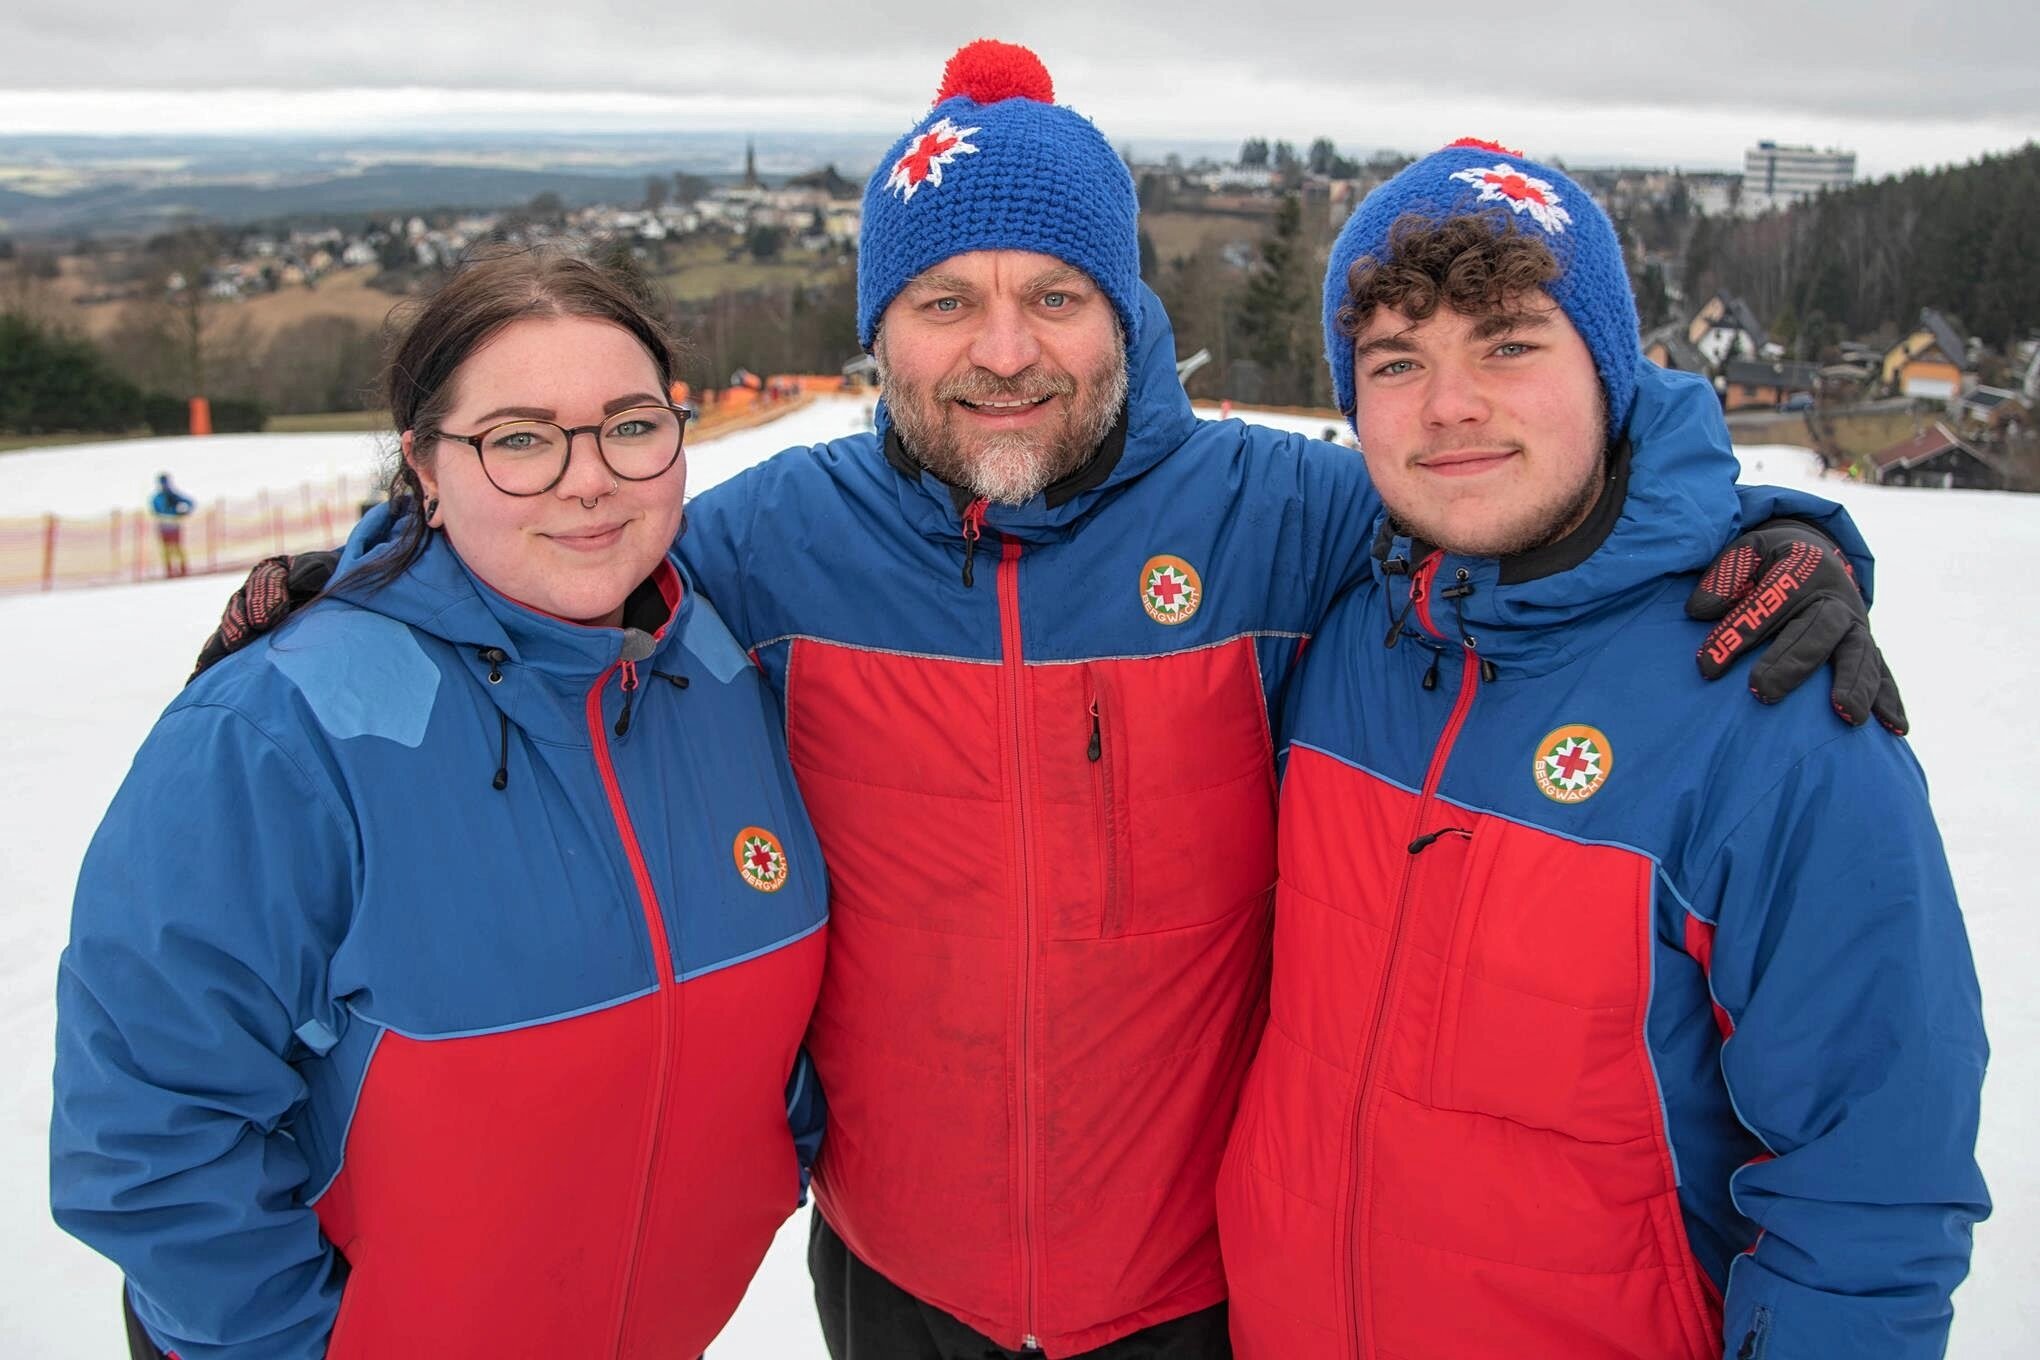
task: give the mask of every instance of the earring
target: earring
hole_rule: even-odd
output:
[[[427,496],[423,503],[423,511],[425,519],[429,527],[437,515],[439,500],[436,496]]]

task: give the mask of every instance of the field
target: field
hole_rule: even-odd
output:
[[[777,289],[847,280],[852,276],[848,264],[816,265],[795,253],[779,260],[758,261],[745,254],[733,260],[724,246],[707,241],[683,243],[668,253],[665,270],[654,278],[655,284],[678,304],[703,302],[722,294],[757,289]]]
[[[378,270],[372,265],[329,272],[314,289],[296,285],[245,300],[215,304],[214,327],[246,326],[252,340],[263,341],[285,327],[313,317],[338,316],[371,328],[379,327],[399,297],[367,286]],[[100,340],[118,327],[128,306],[125,300],[83,303],[78,299],[103,291],[98,259],[68,255],[62,259],[59,278],[26,282],[13,277],[13,265],[0,265],[0,307],[19,301],[41,319],[73,329]]]

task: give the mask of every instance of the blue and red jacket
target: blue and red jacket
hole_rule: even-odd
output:
[[[1708,688],[1690,660],[1704,630],[1682,612],[1696,577],[1740,526],[1732,453],[1706,385],[1651,369],[1641,385],[1626,463],[1587,527],[1558,547],[1504,563],[1435,553],[1397,537],[1316,636],[1286,711],[1272,1011],[1228,1150],[1219,1196],[1235,1344],[1242,1359],[1476,1360],[1538,1356],[1769,1360],[1939,1356],[1986,1193],[1973,1154],[1986,1050],[1971,956],[1920,771],[1901,738],[1836,722],[1817,683],[1768,708]]]
[[[809,1043],[830,1098],[831,1134],[816,1174],[819,1209],[857,1255],[894,1282],[1012,1349],[1032,1344],[1060,1358],[1223,1300],[1213,1192],[1226,1131],[1264,1019],[1276,832],[1271,710],[1304,640],[1342,588],[1364,575],[1378,500],[1351,451],[1239,422],[1199,423],[1176,376],[1172,330],[1157,300],[1146,292],[1125,420],[1089,468],[1023,507],[967,505],[898,450],[882,405],[876,433],[784,453],[692,501],[682,553],[784,695],[789,753],[831,869],[831,956]],[[1683,640],[1668,655],[1692,668]]]
[[[820,1135],[815,1085],[797,1051],[823,967],[826,876],[786,763],[771,689],[668,559],[634,629],[577,627],[495,594],[437,537],[420,562],[380,592],[348,586],[195,680],[171,705],[148,738],[87,853],[59,979],[52,1197],[59,1224],[121,1265],[136,1313],[158,1344],[187,1360],[518,1355],[692,1357],[718,1332],[801,1190],[794,1135]],[[388,529],[380,510],[356,532],[357,549]]]

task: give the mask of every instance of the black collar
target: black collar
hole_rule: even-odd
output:
[[[1521,584],[1574,569],[1591,557],[1611,534],[1625,501],[1633,448],[1625,437],[1609,453],[1607,477],[1601,492],[1582,523],[1566,535],[1546,545],[1499,559],[1498,585]],[[1392,574],[1400,574],[1423,562],[1435,549],[1430,544],[1413,538],[1408,560],[1388,556],[1394,540],[1403,530],[1390,515],[1383,520],[1372,547],[1372,554]]]
[[[1107,480],[1123,456],[1128,433],[1128,409],[1123,406],[1118,417],[1091,457],[1077,469],[1046,488],[1044,494],[1049,508],[1059,507],[1083,493],[1095,489]],[[910,479],[918,479],[926,467],[905,445],[895,424],[889,424],[883,446],[884,458],[894,469]],[[968,493],[944,482],[960,516],[972,499]]]
[[[1498,584],[1504,586],[1524,583],[1572,570],[1586,561],[1608,538],[1618,520],[1625,500],[1632,455],[1631,443],[1625,437],[1612,449],[1608,462],[1608,474],[1601,493],[1580,525],[1556,541],[1500,560]]]

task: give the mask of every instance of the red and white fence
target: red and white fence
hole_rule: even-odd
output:
[[[181,521],[183,556],[190,574],[240,570],[269,555],[330,547],[340,543],[358,518],[364,501],[375,493],[367,479],[343,475],[328,484],[305,483],[290,491],[263,491],[249,497],[216,500],[201,506]],[[168,574],[154,515],[140,508],[93,516],[44,515],[36,518],[0,518],[0,592],[49,590],[61,587],[143,581]]]

